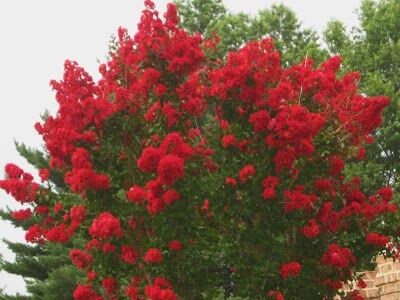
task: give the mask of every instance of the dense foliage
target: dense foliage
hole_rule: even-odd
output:
[[[325,38],[331,52],[340,54],[345,59],[344,68],[359,71],[362,75],[360,82],[360,90],[364,93],[371,95],[383,94],[391,97],[391,103],[384,113],[384,125],[375,134],[376,142],[368,147],[367,159],[362,164],[352,164],[351,168],[352,172],[362,174],[365,188],[371,190],[381,185],[390,185],[399,191],[400,149],[399,141],[400,137],[400,67],[399,63],[400,45],[399,23],[400,17],[400,2],[395,0],[363,0],[359,13],[360,24],[351,35],[347,34],[343,24],[337,21],[329,23],[325,34]]]
[[[347,163],[365,158],[365,145],[373,143],[372,133],[382,123],[381,112],[390,103],[386,97],[368,97],[357,92],[358,74],[353,72],[338,76],[340,58],[335,56],[316,67],[308,56],[301,63],[290,66],[283,64],[271,38],[253,41],[230,53],[223,61],[218,58],[218,38],[205,39],[179,28],[175,6],[170,4],[162,22],[151,1],[147,2],[136,34],[132,38],[123,28],[118,30],[118,44],[109,61],[99,67],[101,78],[97,83],[75,62],[66,61],[63,80],[51,82],[60,106],[56,116],[49,116],[35,127],[42,136],[50,158],[50,166],[39,171],[43,183],[62,178],[67,189],[36,183],[31,176],[12,163],[5,167],[6,177],[0,185],[18,201],[27,204],[27,208],[13,213],[15,220],[34,219],[35,223],[27,229],[26,238],[30,243],[71,245],[75,235],[80,238],[69,253],[72,264],[87,273],[87,279],[77,286],[73,294],[75,299],[142,299],[186,299],[211,298],[223,290],[226,295],[259,298],[318,299],[335,295],[345,281],[358,278],[354,271],[368,267],[372,255],[396,242],[387,237],[395,235],[389,221],[398,208],[391,202],[393,195],[390,187],[380,187],[373,191],[363,192],[360,177],[344,178],[343,171]]]

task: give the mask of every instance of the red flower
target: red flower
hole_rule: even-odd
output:
[[[178,251],[182,250],[182,245],[180,241],[178,240],[171,240],[173,241],[169,242],[168,247],[171,251]]]
[[[69,241],[70,236],[67,230],[67,228],[65,224],[61,224],[51,228],[45,233],[45,237],[48,241],[60,243],[65,243]]]
[[[160,250],[156,248],[151,248],[147,250],[144,256],[144,261],[148,263],[154,264],[161,263],[163,259],[163,258],[162,254]]]
[[[367,287],[367,285],[365,281],[361,278],[359,280],[358,278],[357,285],[358,287],[363,289]]]
[[[268,291],[267,296],[268,296],[275,299],[276,300],[284,300],[284,295],[283,293],[279,291],[275,291],[271,290],[272,291]]]
[[[115,278],[111,277],[107,277],[109,278],[106,278],[101,281],[101,285],[103,286],[106,291],[106,292],[108,295],[112,295],[116,293],[118,286],[118,284]]]
[[[180,194],[174,189],[170,189],[164,193],[162,197],[163,202],[168,205],[171,205],[180,199]]]
[[[19,179],[22,175],[24,173],[23,170],[16,165],[11,163],[9,163],[5,165],[5,172],[8,177],[8,178],[13,179]]]
[[[70,210],[70,216],[72,221],[79,222],[79,223],[85,220],[86,216],[86,210],[85,206],[81,205],[82,206],[73,206]]]
[[[299,275],[301,271],[302,267],[303,266],[299,263],[295,261],[294,261],[292,262],[291,262],[281,265],[280,270],[280,276],[284,279],[288,278],[289,277],[295,277]]]
[[[382,187],[384,188],[380,188],[376,193],[378,195],[385,201],[388,202],[393,198],[393,189],[390,187]]]
[[[25,239],[27,242],[34,243],[39,243],[39,244],[43,243],[44,239],[43,235],[43,231],[40,227],[39,224],[35,224],[28,228],[28,229],[25,234]]]
[[[302,234],[308,238],[315,238],[320,232],[319,226],[318,225],[315,220],[316,219],[311,219],[310,221],[309,219],[308,225],[304,226],[300,231]]]
[[[259,111],[254,113],[250,115],[249,119],[249,123],[253,126],[253,130],[256,132],[260,132],[267,131],[268,129],[268,125],[270,120],[270,116],[267,110],[261,110]]]
[[[139,204],[143,202],[145,194],[145,192],[140,186],[136,185],[134,185],[134,186],[130,188],[126,195],[128,200],[134,203],[135,203]]]
[[[177,180],[181,179],[184,175],[184,160],[181,158],[175,155],[165,155],[160,161],[157,168],[158,178],[162,184],[169,185],[173,185]]]
[[[390,239],[386,236],[378,234],[378,233],[373,232],[366,235],[366,243],[372,245],[380,247],[385,248],[388,243],[389,243]]]
[[[160,160],[162,155],[160,150],[151,146],[149,146],[143,150],[141,157],[137,160],[137,164],[138,168],[144,172],[146,172],[151,173],[156,171],[157,170],[157,166]]]
[[[81,250],[77,249],[72,249],[71,251],[70,249],[69,255],[72,262],[76,267],[80,269],[84,269],[89,266],[92,262],[93,258],[92,255],[88,254],[85,252]]]
[[[329,172],[331,176],[336,176],[340,174],[344,168],[345,166],[345,164],[341,157],[337,155],[333,155],[329,157],[330,165],[330,170]]]
[[[352,266],[355,264],[356,260],[351,251],[349,248],[340,247],[338,244],[332,243],[334,244],[329,245],[328,249],[327,250],[324,254],[322,258],[322,262],[323,264],[337,268],[344,269]]]
[[[105,239],[113,237],[113,236],[120,237],[122,236],[122,231],[119,219],[115,217],[109,212],[103,212],[95,218],[92,224],[89,229],[89,232],[92,237],[95,238]]]
[[[123,245],[121,248],[121,260],[129,264],[134,264],[136,261],[138,256],[138,252],[132,247],[131,246]]]
[[[74,299],[75,300],[103,300],[103,298],[102,297],[97,295],[90,285],[82,285],[78,284],[78,285],[74,291],[73,295]]]
[[[154,283],[153,285],[149,285],[145,287],[145,292],[146,296],[150,299],[159,300],[176,300],[178,299],[174,292],[173,292],[171,284],[164,278],[162,277],[157,277],[154,279]]]
[[[226,177],[225,179],[225,183],[231,185],[231,186],[235,186],[237,184],[237,180],[235,178],[231,177]]]
[[[252,177],[255,173],[255,169],[254,165],[250,164],[245,166],[240,170],[238,174],[239,178],[239,180],[243,183],[248,181],[250,177]]]
[[[233,134],[229,134],[222,137],[221,142],[222,146],[225,148],[227,148],[231,146],[235,146],[237,144],[237,140],[235,136]]]
[[[49,170],[45,168],[46,169],[40,169],[39,172],[39,177],[41,178],[41,182],[43,182],[47,180],[48,180],[48,179],[50,175],[50,174]]]
[[[275,198],[276,194],[275,190],[272,188],[268,188],[264,189],[264,190],[262,195],[264,199],[265,200],[270,200]]]
[[[26,220],[31,218],[32,214],[32,212],[30,208],[26,208],[28,209],[22,209],[15,211],[13,211],[11,215],[13,219],[18,220],[16,221],[21,221]]]
[[[112,245],[114,244],[108,243],[104,243],[101,247],[101,251],[104,253],[110,253],[115,251],[116,250],[116,246]]]

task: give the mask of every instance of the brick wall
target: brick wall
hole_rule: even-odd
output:
[[[364,290],[363,295],[366,299],[370,300],[374,299],[387,300],[400,300],[400,262],[396,261],[394,263],[392,259],[385,260],[384,256],[379,256],[377,259],[377,268],[373,271],[365,272],[364,280],[367,284],[367,286]]]
[[[363,297],[367,300],[400,300],[400,262],[398,261],[395,262],[391,259],[386,260],[383,256],[377,256],[377,268],[373,271],[368,271],[364,273],[363,279],[368,286],[363,290],[361,290]],[[340,297],[335,297],[335,300],[340,300]]]

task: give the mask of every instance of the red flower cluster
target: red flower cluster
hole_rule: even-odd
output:
[[[311,194],[309,195],[304,193],[304,186],[298,186],[293,190],[286,190],[284,193],[284,197],[286,201],[284,205],[284,210],[287,214],[293,211],[302,210],[310,211],[312,208],[312,204],[317,200],[317,196],[315,194]]]
[[[334,243],[330,245],[329,246],[327,250],[324,254],[322,258],[322,263],[328,266],[330,266],[341,269],[344,269],[352,267],[355,263],[356,259],[349,248],[341,247],[337,244]]]
[[[72,262],[76,267],[80,269],[84,269],[90,266],[93,260],[93,259],[92,255],[88,254],[85,252],[81,250],[77,249],[72,249],[69,254],[70,258]]]
[[[104,300],[104,298],[103,297],[98,295],[92,288],[90,285],[78,285],[75,290],[73,294],[74,300]]]
[[[144,149],[141,156],[137,162],[138,168],[145,172],[153,173],[157,171],[159,183],[166,185],[172,185],[184,176],[184,162],[194,154],[194,150],[188,144],[184,142],[180,134],[174,132],[167,135],[161,143],[160,148],[155,148],[151,146]]]
[[[106,239],[114,237],[122,237],[122,231],[119,219],[115,217],[109,212],[102,212],[98,217],[94,219],[89,229],[90,235],[94,238]]]
[[[183,247],[182,246],[181,242],[178,240],[171,240],[173,241],[169,242],[168,247],[171,251],[181,251]]]
[[[118,284],[115,278],[111,277],[110,277],[103,279],[101,282],[101,284],[106,291],[107,295],[111,296],[113,298],[112,296],[115,294],[118,288]]]
[[[153,300],[176,300],[178,299],[172,288],[171,284],[164,278],[160,277],[156,277],[154,281],[154,283],[155,284],[146,286],[145,291],[146,296]]]
[[[30,208],[26,208],[28,209],[22,209],[15,211],[12,212],[12,216],[14,220],[21,221],[26,220],[31,218],[32,214],[32,212]]]
[[[295,277],[299,275],[301,271],[302,267],[302,265],[298,262],[294,261],[292,262],[286,263],[280,266],[280,275],[283,279],[287,279],[289,277]]]
[[[270,116],[267,110],[260,110],[250,115],[249,119],[249,123],[253,126],[253,130],[256,132],[265,132],[267,131],[269,126]]]
[[[98,190],[105,190],[109,188],[110,184],[108,176],[103,174],[99,174],[92,170],[92,164],[90,161],[90,155],[89,151],[83,148],[77,148],[73,153],[71,159],[72,166],[72,170],[66,173],[65,178],[65,182],[70,185],[71,188],[75,193],[84,192],[89,189]]]
[[[252,164],[244,166],[239,172],[238,175],[240,182],[244,183],[248,181],[250,177],[254,176],[254,175],[256,171],[254,165],[250,165]]]
[[[161,183],[165,185],[172,185],[178,180],[184,176],[184,160],[176,155],[166,155],[159,161],[157,169],[158,178]]]
[[[269,200],[275,198],[276,194],[276,187],[278,186],[279,182],[279,178],[275,176],[268,176],[264,178],[262,182],[262,185],[264,189],[263,193],[263,197],[265,200]]]
[[[162,262],[163,258],[162,254],[160,250],[156,248],[151,248],[147,250],[143,258],[145,262],[153,264],[157,264]]]
[[[135,264],[139,254],[138,253],[133,247],[125,245],[124,244],[121,248],[121,260],[127,263],[128,264]]]
[[[320,229],[315,219],[311,219],[306,226],[302,227],[300,231],[302,234],[308,238],[315,238],[320,233]]]
[[[25,172],[17,166],[13,164],[7,164],[5,167],[6,179],[0,181],[0,188],[12,196],[15,200],[21,202],[19,203],[34,202],[36,199],[37,193],[39,189],[39,185],[33,181],[33,176],[30,174]]]
[[[382,248],[386,248],[386,247],[390,241],[390,239],[386,236],[373,232],[366,235],[366,243],[372,245]]]

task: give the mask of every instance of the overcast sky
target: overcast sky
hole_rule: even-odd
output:
[[[62,75],[64,59],[77,60],[91,74],[97,76],[97,59],[104,60],[110,38],[120,25],[129,29],[130,33],[134,33],[143,7],[143,0],[84,0],[1,0],[0,5],[0,36],[1,40],[0,53],[0,169],[8,162],[13,162],[32,172],[25,161],[20,158],[14,148],[13,140],[22,141],[30,146],[41,147],[41,140],[34,130],[33,125],[45,110],[56,111],[55,103],[49,84],[50,79],[59,79]],[[357,24],[355,10],[360,4],[361,0],[288,0],[284,1],[252,0],[224,0],[225,5],[233,12],[245,12],[254,14],[260,9],[269,7],[273,3],[282,2],[294,10],[304,26],[312,28],[320,32],[332,17],[343,21],[349,28]],[[12,294],[26,291],[22,279],[5,273],[0,273],[0,288],[4,286],[6,291]],[[8,222],[0,221],[0,238],[6,238],[15,241],[23,241],[24,232],[14,229]],[[0,207],[17,207],[14,203],[4,192],[0,191]],[[8,260],[14,259],[12,254],[0,241],[0,253]],[[165,8],[167,0],[155,0],[156,6],[162,12]]]

